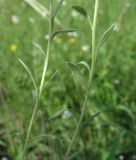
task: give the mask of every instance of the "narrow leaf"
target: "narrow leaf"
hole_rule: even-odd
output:
[[[69,62],[67,62],[67,64],[69,67],[72,73],[73,78],[75,83],[75,85],[81,96],[82,97],[84,97],[84,91],[86,88],[87,87],[83,85],[86,84],[85,81],[81,75],[79,71],[79,70],[76,65]]]
[[[57,5],[53,11],[52,16],[53,20],[55,18],[61,7],[64,0],[60,0],[60,1]]]
[[[76,65],[72,63],[68,62],[67,63],[67,64],[73,73],[76,72],[77,74],[78,71]]]
[[[79,13],[86,18],[88,18],[88,16],[87,12],[83,7],[79,6],[73,6],[71,7]]]
[[[50,121],[57,118],[62,115],[65,110],[66,109],[63,109],[59,111],[52,116],[48,119]]]
[[[53,41],[53,38],[59,34],[63,33],[74,32],[76,30],[74,29],[69,29],[65,30],[61,30],[54,33],[53,33],[51,38]]]
[[[34,42],[33,43],[33,44],[43,55],[45,58],[45,54],[44,51],[40,45],[38,43]]]
[[[80,64],[87,68],[87,69],[89,72],[90,74],[90,68],[89,64],[85,61],[82,61],[76,64]]]
[[[55,17],[57,16],[57,14],[59,11],[61,7],[64,0],[60,0],[60,1],[57,5],[52,11],[51,18],[52,16],[52,30],[54,26]],[[52,3],[52,2],[51,1],[51,3]]]
[[[105,42],[109,37],[113,31],[115,27],[115,25],[114,23],[111,27],[106,30],[102,36],[102,37],[98,46],[99,49]]]
[[[33,76],[31,72],[31,71],[21,59],[19,59],[19,61],[28,73],[33,83],[35,89],[37,92],[37,86]]]
[[[80,129],[81,127],[81,129],[90,124],[90,123],[93,119],[101,114],[101,112],[99,112],[95,114],[94,115],[89,117],[82,123]]]

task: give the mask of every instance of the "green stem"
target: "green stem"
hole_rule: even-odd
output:
[[[39,97],[41,97],[41,96],[43,89],[45,78],[47,71],[48,66],[49,56],[51,45],[51,40],[50,36],[51,38],[51,33],[49,33],[49,37],[47,49],[47,53],[45,58],[43,71],[40,85],[39,93]]]
[[[51,14],[50,15],[49,30],[49,37],[48,41],[47,50],[46,57],[45,58],[43,71],[41,80],[39,92],[39,97],[41,97],[42,92],[44,84],[45,78],[47,72],[49,57],[51,45],[51,41],[52,29],[52,4],[50,4],[50,10]]]
[[[21,159],[24,160],[26,152],[28,145],[29,140],[31,131],[32,129],[32,127],[34,120],[39,104],[39,103],[42,93],[44,87],[44,83],[47,70],[48,66],[49,57],[51,45],[51,41],[52,29],[52,5],[50,2],[50,15],[49,30],[49,36],[47,48],[47,52],[44,62],[44,64],[42,76],[40,84],[39,93],[38,90],[36,91],[37,97],[36,104],[35,104],[33,112],[31,118],[28,129],[25,141],[24,147],[23,154]]]
[[[84,117],[85,112],[87,105],[87,104],[89,93],[92,83],[94,72],[96,60],[96,26],[97,20],[98,10],[99,4],[99,0],[96,0],[95,3],[94,17],[92,27],[92,57],[91,70],[89,75],[88,86],[86,92],[84,101],[81,113],[78,124],[77,123],[76,129],[73,136],[70,144],[68,148],[64,157],[64,160],[67,160],[69,155],[76,140],[76,138],[78,134],[80,127]]]
[[[27,148],[28,144],[31,131],[34,120],[38,106],[39,101],[38,99],[34,107],[34,108],[31,119],[29,125],[26,137],[23,151],[22,160],[24,160]]]

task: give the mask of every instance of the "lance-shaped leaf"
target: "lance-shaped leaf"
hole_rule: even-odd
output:
[[[64,0],[60,0],[60,1],[54,9],[52,15],[53,20],[54,19],[59,11],[61,7]]]
[[[54,9],[53,8],[52,15],[52,29],[54,25],[55,18],[61,7],[64,0],[60,0],[60,1]]]
[[[73,6],[71,7],[79,13],[86,18],[88,18],[89,17],[87,12],[83,7],[79,6]]]
[[[86,61],[82,61],[77,63],[78,64],[80,64],[84,66],[89,72],[90,74],[91,69],[90,71],[90,66],[89,65]]]
[[[86,88],[87,87],[83,84],[86,84],[85,81],[81,75],[79,70],[77,66],[76,65],[69,62],[67,62],[67,64],[69,67],[72,73],[73,78],[75,83],[75,85],[81,96],[84,97],[84,92]]]
[[[19,60],[19,61],[28,73],[33,83],[34,87],[36,91],[38,90],[37,87],[36,83],[33,76],[31,71],[24,62],[20,59]]]
[[[86,126],[90,124],[93,119],[101,114],[101,112],[99,112],[95,114],[94,115],[89,117],[81,124],[80,129],[80,130],[84,128]]]
[[[66,109],[63,109],[59,111],[53,115],[48,119],[49,121],[57,118],[63,114],[65,110]]]
[[[65,30],[61,30],[54,33],[53,33],[51,38],[53,41],[53,38],[59,34],[71,32],[75,32],[77,30],[73,29],[69,29]]]
[[[102,37],[98,46],[99,49],[105,42],[109,37],[113,31],[115,27],[115,24],[114,24],[106,30],[102,36]]]

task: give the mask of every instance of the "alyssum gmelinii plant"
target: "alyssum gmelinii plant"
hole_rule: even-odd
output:
[[[93,21],[91,21],[91,19],[86,10],[80,6],[73,6],[73,10],[74,9],[79,13],[86,19],[89,24],[91,28],[92,34],[92,46],[91,61],[91,65],[84,61],[78,62],[80,63],[74,64],[68,63],[68,64],[71,69],[73,73],[73,75],[76,70],[77,72],[76,65],[79,64],[83,65],[88,69],[89,73],[89,74],[87,86],[85,92],[84,94],[83,92],[84,98],[84,100],[81,112],[78,123],[77,124],[75,131],[70,144],[69,145],[65,155],[63,159],[64,160],[68,160],[69,158],[70,153],[74,144],[76,141],[76,139],[78,136],[79,131],[83,123],[83,120],[87,105],[87,101],[88,101],[89,94],[92,84],[93,77],[96,63],[98,51],[99,49],[104,43],[110,35],[111,34],[115,27],[115,25],[113,25],[109,28],[105,32],[102,36],[102,37],[99,43],[97,45],[96,42],[96,29],[98,13],[99,4],[99,0],[95,0],[95,4],[94,11]],[[99,115],[99,113],[95,115]]]
[[[104,43],[107,39],[113,30],[115,26],[116,25],[113,25],[103,34],[101,39],[99,43],[97,45],[96,42],[96,29],[98,10],[99,4],[99,0],[95,0],[95,4],[93,20],[92,22],[91,19],[85,9],[79,6],[73,6],[73,10],[74,9],[82,15],[88,22],[91,28],[92,32],[92,42],[91,47],[92,45],[91,61],[91,65],[84,61],[82,61],[76,64],[68,63],[68,64],[71,69],[73,73],[76,72],[76,65],[79,64],[83,65],[88,69],[89,73],[88,81],[85,93],[83,93],[84,97],[83,107],[82,108],[78,123],[77,124],[74,134],[65,154],[66,155],[62,155],[58,153],[57,155],[59,159],[68,160],[72,149],[72,147],[76,141],[77,136],[78,138],[78,133],[80,129],[83,122],[84,115],[86,110],[89,94],[92,84],[93,77],[96,63],[97,55],[99,49]],[[52,43],[54,37],[60,33],[66,32],[70,32],[74,31],[73,29],[63,30],[59,30],[61,31],[54,32],[54,24],[55,18],[60,9],[62,4],[64,0],[60,0],[56,7],[53,7],[53,5],[52,0],[50,0],[50,4],[49,17],[49,37],[48,41],[46,54],[45,54],[40,46],[36,44],[35,46],[43,53],[44,58],[44,62],[42,76],[41,80],[39,84],[37,84],[30,70],[22,60],[20,58],[19,60],[28,73],[32,81],[34,86],[34,90],[32,91],[34,100],[35,100],[35,104],[32,115],[27,132],[26,138],[25,140],[23,153],[21,159],[22,160],[25,158],[31,132],[32,127],[35,117],[39,104],[42,95],[43,89],[45,85],[45,81],[48,65],[50,53],[50,51]],[[39,7],[38,6],[34,7],[35,3],[31,5],[35,8]],[[39,12],[40,11],[40,7],[37,11]],[[26,0],[24,1],[28,1],[30,0]],[[31,3],[33,2],[32,0]]]
[[[25,159],[26,155],[27,147],[28,149],[29,140],[32,128],[32,127],[35,117],[39,104],[42,94],[45,85],[45,81],[48,65],[49,59],[52,42],[55,36],[61,33],[76,31],[72,29],[64,30],[60,30],[56,32],[54,32],[54,26],[55,18],[57,15],[61,7],[64,0],[60,0],[60,1],[55,8],[53,5],[53,0],[50,0],[50,4],[49,15],[49,33],[48,33],[49,35],[47,47],[46,54],[45,54],[40,46],[36,44],[36,47],[42,51],[44,57],[44,61],[43,68],[42,77],[40,82],[38,85],[36,82],[31,71],[24,62],[20,59],[19,60],[20,62],[28,73],[33,83],[34,89],[32,92],[34,100],[35,100],[35,104],[31,118],[28,128],[26,138],[24,143],[24,147],[22,155],[21,160]],[[32,0],[31,2],[33,2]],[[33,5],[35,5],[34,3]],[[40,8],[39,9],[40,11]]]

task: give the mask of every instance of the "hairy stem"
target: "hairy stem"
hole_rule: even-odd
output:
[[[38,104],[39,100],[38,100],[35,105],[34,108],[31,118],[27,132],[27,133],[26,137],[23,151],[22,160],[24,160],[27,148],[28,144],[31,131],[34,120],[35,115],[38,107]]]
[[[96,60],[96,26],[97,20],[98,10],[99,4],[99,0],[95,0],[94,18],[93,20],[92,29],[92,58],[91,67],[91,71],[89,76],[88,85],[86,92],[84,101],[81,113],[78,124],[77,123],[76,129],[73,136],[70,144],[68,148],[64,157],[64,160],[67,160],[69,155],[76,140],[76,138],[78,134],[80,127],[84,117],[85,112],[87,105],[88,98],[90,89],[92,84],[92,81],[94,73],[95,66]]]
[[[27,132],[27,133],[24,146],[23,154],[21,160],[24,160],[26,152],[27,149],[30,136],[30,135],[32,128],[35,117],[39,104],[39,103],[42,93],[44,86],[45,78],[48,66],[49,57],[51,45],[51,41],[52,29],[52,5],[50,2],[50,14],[49,29],[49,36],[47,48],[46,58],[45,56],[43,71],[41,80],[40,85],[39,92],[37,89],[36,92],[37,96],[35,105],[33,111],[29,125]]]

